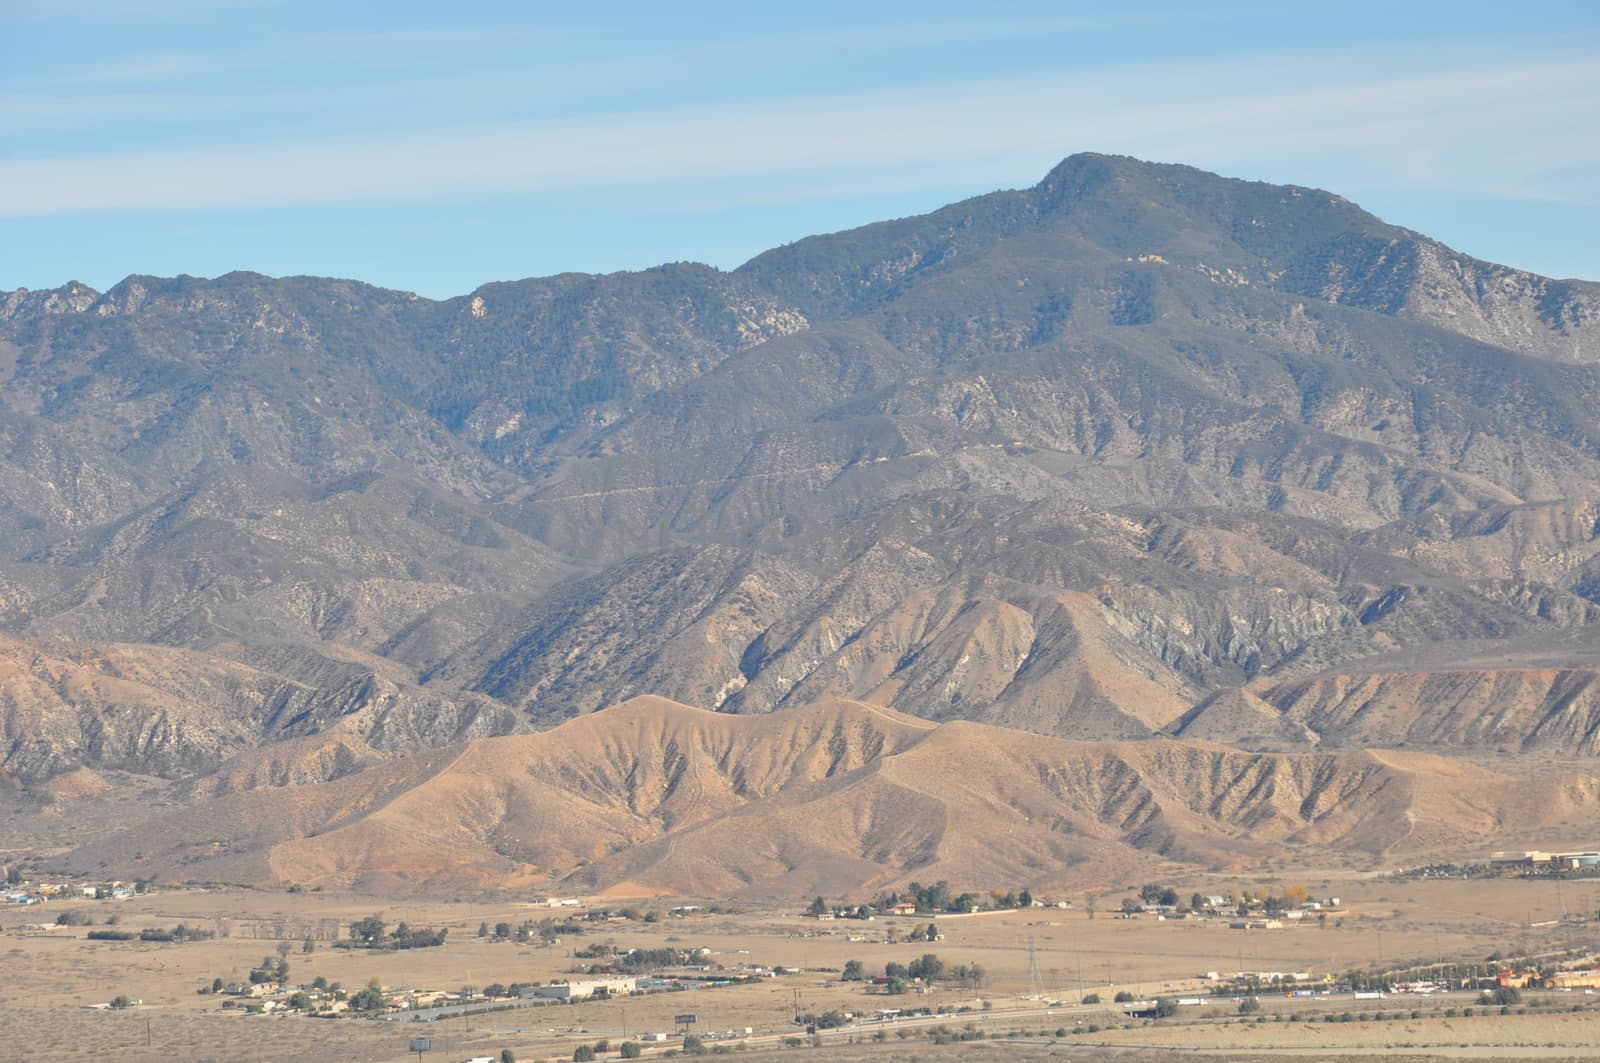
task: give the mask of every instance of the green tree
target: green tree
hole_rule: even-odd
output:
[[[500,1053],[500,1059],[501,1063],[516,1063],[516,1058],[514,1052],[508,1048],[503,1048]]]
[[[1483,1002],[1503,1005],[1515,1005],[1522,1003],[1523,997],[1519,988],[1512,986],[1500,986],[1484,994],[1488,999]]]
[[[908,968],[908,974],[913,978],[920,978],[926,983],[934,982],[943,976],[945,966],[943,961],[936,954],[928,953],[911,963]]]
[[[829,910],[827,904],[823,897],[818,895],[811,903],[806,912],[813,916],[819,916],[826,913]]]
[[[110,1001],[110,1007],[119,1010],[128,1008],[132,1006],[132,1000],[125,994],[119,994]]]
[[[863,966],[860,960],[849,960],[844,965],[841,975],[841,980],[846,981],[862,981],[864,978]]]
[[[1261,1005],[1259,999],[1253,996],[1242,998],[1238,1007],[1238,1012],[1242,1015],[1246,1015],[1255,1013],[1261,1011]]]
[[[596,1054],[592,1046],[588,1045],[580,1045],[575,1050],[572,1058],[575,1063],[587,1063],[596,1059]]]
[[[626,1041],[621,1045],[620,1050],[621,1058],[628,1059],[636,1059],[642,1057],[642,1048],[637,1042],[631,1041]]]
[[[374,944],[382,940],[385,934],[386,925],[378,915],[370,915],[350,925],[350,939],[369,945]]]
[[[368,1012],[382,1010],[384,1006],[383,996],[380,990],[370,985],[351,995],[348,1001],[350,1009],[354,1011]]]

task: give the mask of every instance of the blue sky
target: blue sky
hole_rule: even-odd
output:
[[[73,278],[103,289],[129,273],[216,275],[233,269],[349,276],[437,297],[465,292],[487,281],[574,270],[607,272],[690,258],[730,268],[759,251],[809,234],[917,212],[983,191],[1031,184],[1064,155],[1088,149],[1198,165],[1224,174],[1325,187],[1470,253],[1557,276],[1600,277],[1600,5],[1588,0],[1519,5],[1456,2],[1001,4],[984,14],[973,4],[440,3],[276,0],[0,0],[0,289],[52,287]]]

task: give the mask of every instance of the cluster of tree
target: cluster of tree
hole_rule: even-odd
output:
[[[335,948],[361,948],[383,950],[401,950],[439,946],[443,944],[448,932],[445,928],[413,928],[404,922],[398,923],[392,931],[388,931],[385,922],[377,915],[371,915],[351,924],[348,940],[335,942]]]
[[[944,1045],[984,1040],[985,1035],[975,1024],[969,1024],[958,1030],[953,1030],[947,1026],[941,1025],[930,1032],[930,1041],[936,1045]]]
[[[105,941],[130,941],[135,939],[138,935],[131,931],[123,931],[112,929],[90,930],[86,936],[88,940]]]
[[[281,983],[287,981],[289,973],[289,966],[285,958],[281,955],[275,958],[271,956],[266,956],[261,964],[251,969],[249,973],[249,980],[252,984],[273,983]]]
[[[190,927],[181,923],[171,929],[147,928],[139,931],[139,938],[143,941],[170,943],[177,943],[212,939],[216,935],[213,931]]]
[[[1171,907],[1179,906],[1180,898],[1176,889],[1158,884],[1146,884],[1139,889],[1140,897],[1145,903]]]
[[[481,922],[476,935],[481,938],[488,938],[524,943],[532,941],[549,942],[560,936],[574,936],[584,933],[584,928],[579,922],[569,919],[560,922],[547,918],[539,921],[524,920],[514,926],[508,921],[498,922],[491,927],[487,922]]]
[[[987,899],[974,892],[955,893],[948,882],[942,880],[930,885],[913,882],[909,883],[905,892],[889,891],[878,894],[870,904],[858,905],[830,906],[823,896],[816,896],[806,910],[808,915],[819,916],[830,913],[841,918],[869,919],[878,912],[904,903],[912,903],[919,912],[935,912],[968,913],[984,907],[997,910],[1031,908],[1035,902],[1030,890],[1025,888],[1019,891],[991,891]]]
[[[999,910],[1028,909],[1033,906],[1034,900],[1030,890],[1025,888],[1019,891],[1007,891],[1003,893],[996,891],[991,891],[991,907]]]
[[[1231,911],[1258,908],[1274,913],[1296,908],[1305,903],[1309,896],[1307,888],[1300,885],[1291,885],[1283,888],[1279,894],[1268,890],[1254,891],[1246,890],[1237,895],[1231,891],[1224,895],[1220,910]],[[1122,912],[1138,912],[1148,905],[1199,912],[1214,908],[1205,895],[1196,892],[1190,896],[1186,904],[1176,888],[1158,883],[1149,883],[1140,887],[1137,898],[1124,898],[1121,903]],[[1094,903],[1091,897],[1089,907],[1092,916]]]
[[[1483,1004],[1492,1004],[1504,1006],[1520,1004],[1522,1000],[1522,993],[1517,987],[1509,986],[1501,986],[1491,990],[1484,991],[1478,1001]]]
[[[92,917],[78,909],[69,909],[58,914],[55,920],[55,925],[66,926],[87,926],[94,925],[95,921]]]
[[[963,964],[948,968],[940,957],[929,952],[907,964],[892,961],[885,964],[883,972],[886,990],[890,993],[904,993],[914,979],[929,984],[939,981],[954,981],[974,989],[987,979],[987,973],[977,964]],[[841,972],[841,979],[847,981],[860,981],[866,978],[864,967],[859,959],[846,962]]]
[[[652,909],[641,912],[637,907],[625,907],[616,912],[619,916],[630,921],[641,921],[647,923],[658,923],[662,917],[659,911]],[[717,910],[721,910],[713,906]]]
[[[687,965],[695,961],[693,951],[670,948],[655,948],[623,950],[610,943],[602,944],[596,943],[574,953],[575,958],[603,960],[603,964],[591,965],[587,972],[592,974],[609,973],[635,973],[667,967]]]
[[[323,976],[317,976],[311,983],[312,990],[331,994],[336,999],[341,1000],[345,999],[345,995],[339,983],[335,982],[331,983]],[[224,992],[227,987],[222,978],[217,977],[208,985],[203,985],[197,990],[197,994],[204,995],[218,994]],[[258,971],[271,971],[275,974],[276,964],[266,960],[262,966],[254,969]],[[304,996],[307,1002],[311,1001],[309,995],[299,992],[290,998],[292,1002],[297,997]],[[286,977],[288,971],[285,965],[284,972]],[[266,981],[273,980],[269,977]]]
[[[949,883],[942,880],[928,886],[917,882],[910,882],[905,893],[891,892],[881,894],[874,902],[875,907],[884,909],[903,903],[913,903],[920,912],[969,912],[977,910],[981,902],[979,895],[971,892],[954,893]]]
[[[383,1010],[386,1005],[380,988],[374,985],[370,985],[351,995],[348,999],[348,1003],[350,1010],[358,1012],[374,1012]]]
[[[831,907],[821,895],[815,897],[806,910],[806,914],[816,917],[831,913],[836,918],[866,920],[876,917],[877,911],[873,905],[858,905],[848,904]]]

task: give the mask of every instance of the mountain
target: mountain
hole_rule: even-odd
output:
[[[1526,752],[1581,765],[1600,752],[1594,680],[1600,573],[1600,284],[1547,278],[1479,261],[1374,217],[1337,195],[1101,155],[1073,155],[1033,186],[775,249],[730,272],[687,263],[610,276],[569,275],[498,284],[444,302],[326,278],[129,278],[102,294],[79,284],[0,297],[0,774],[44,802],[75,772],[166,780],[185,801],[243,763],[270,787],[326,787],[481,737],[510,742],[647,694],[738,717],[860,702],[1009,743],[1006,730],[1152,750],[1207,741],[1270,757],[1434,755],[1479,758]]]
[[[791,711],[754,717],[714,713],[655,698],[638,698],[538,734],[482,739],[454,749],[391,760],[331,782],[277,788],[260,778],[261,755],[248,755],[201,786],[182,809],[74,852],[72,861],[149,870],[178,867],[190,878],[258,883],[349,886],[382,892],[523,886],[554,881],[564,889],[746,897],[860,895],[914,878],[996,883],[1108,885],[1154,861],[1233,867],[1272,858],[1356,861],[1457,851],[1486,835],[1532,837],[1539,831],[1580,831],[1600,812],[1600,773],[1593,771],[1528,779],[1423,754],[1359,751],[1304,754],[1251,753],[1194,741],[1075,742],[962,721],[937,725],[858,702],[821,700]]]

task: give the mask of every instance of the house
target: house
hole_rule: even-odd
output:
[[[917,908],[914,903],[906,902],[902,902],[888,907],[885,912],[890,915],[901,916],[913,916],[917,914]]]

